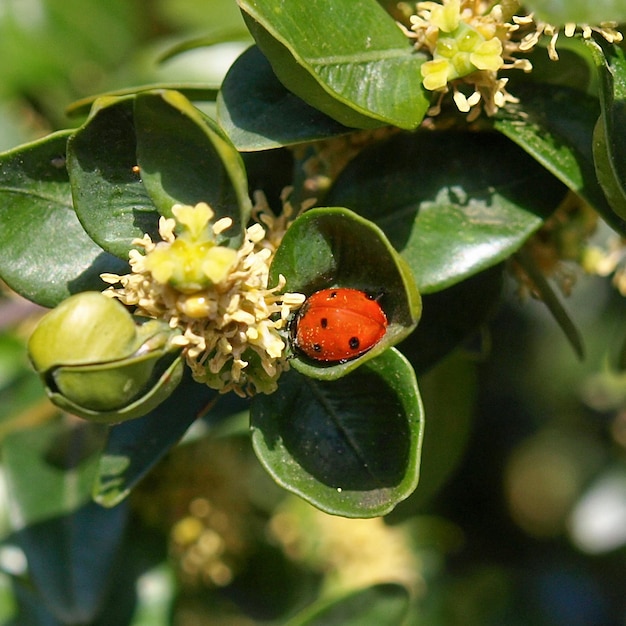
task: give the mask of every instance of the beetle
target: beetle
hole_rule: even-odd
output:
[[[377,299],[360,290],[352,288],[330,288],[318,291],[309,296],[296,315],[291,327],[291,342],[296,351],[315,361],[327,363],[342,363],[360,356],[378,344],[385,334],[388,324],[387,317]]]

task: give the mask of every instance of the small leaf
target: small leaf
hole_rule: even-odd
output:
[[[100,94],[92,95],[74,102],[66,108],[66,114],[70,117],[75,117],[88,114],[96,101],[101,98],[121,98],[124,96],[133,96],[143,91],[166,90],[179,91],[191,101],[215,101],[219,91],[219,85],[205,84],[194,83],[159,83],[142,86],[137,86],[105,92]]]
[[[17,542],[26,555],[30,577],[46,605],[63,624],[91,624],[106,593],[126,520],[126,509],[122,507],[108,511],[90,501],[90,493],[99,451],[102,445],[103,428],[90,425],[78,427],[59,418],[39,426],[11,433],[5,439],[2,446],[3,465],[10,502],[9,507],[14,534],[8,540]]]
[[[625,190],[620,180],[616,177],[611,156],[609,152],[609,143],[606,139],[605,125],[601,117],[595,127],[593,137],[593,152],[598,183],[602,186],[610,210],[601,212],[601,214],[612,227],[622,235],[626,234],[626,199]]]
[[[420,398],[413,370],[404,357],[394,349],[390,349],[339,380],[321,381],[310,379],[291,369],[281,377],[278,391],[270,396],[254,396],[251,407],[252,442],[257,456],[276,482],[326,512],[347,517],[372,517],[386,514],[415,489],[418,480],[421,443],[424,419]]]
[[[439,291],[504,260],[517,250],[556,208],[566,194],[566,188],[532,158],[504,137],[495,133],[425,131],[410,135],[402,134],[364,151],[345,168],[325,198],[326,202],[347,207],[378,224],[409,265],[422,294]]]
[[[133,97],[98,98],[87,121],[68,141],[68,168],[76,212],[86,231],[103,249],[126,260],[134,238],[142,238],[145,232],[158,241],[158,227],[159,213],[146,191],[137,165],[136,142],[133,118]]]
[[[23,529],[15,535],[15,539],[26,555],[31,579],[41,596],[40,600],[62,624],[91,624],[99,613],[108,590],[109,582],[114,573],[127,515],[126,506],[106,510],[91,501],[73,513],[41,522]]]
[[[429,105],[429,100],[422,87],[420,68],[426,57],[420,53],[414,53],[407,37],[403,34],[389,14],[374,0],[335,0],[331,3],[326,2],[282,3],[278,9],[274,0],[238,0],[248,26],[258,45],[270,61],[277,76],[286,87],[308,103],[346,126],[366,128],[389,124],[409,129],[416,128],[422,120]]]
[[[162,63],[185,52],[199,48],[210,47],[222,43],[227,43],[237,41],[248,43],[250,40],[250,35],[241,22],[240,27],[236,27],[229,29],[219,29],[210,34],[201,36],[193,39],[187,39],[174,45],[159,55],[158,62]]]
[[[131,490],[148,472],[181,438],[192,423],[215,396],[215,392],[192,380],[187,369],[187,374],[174,393],[148,415],[111,427],[107,443],[98,465],[97,476],[93,489],[94,499],[100,504],[107,507],[114,507],[127,496]]]
[[[236,244],[241,238],[242,229],[247,223],[251,206],[245,170],[240,156],[230,141],[213,121],[203,114],[178,92],[166,91],[139,94],[135,101],[135,125],[137,136],[137,158],[141,171],[142,179],[150,196],[163,215],[171,216],[171,207],[176,203],[194,205],[200,202],[206,202],[214,209],[217,219],[228,217],[233,218],[233,226],[228,232]]]
[[[351,130],[306,103],[284,87],[278,80],[265,56],[254,46],[245,51],[231,67],[224,80],[218,99],[218,121],[237,148],[242,151],[266,150],[331,137]]]
[[[525,150],[566,185],[585,199],[610,223],[617,229],[625,229],[626,225],[615,214],[605,196],[607,189],[602,179],[606,172],[598,167],[597,147],[600,139],[594,132],[600,111],[598,100],[580,91],[561,86],[531,84],[516,86],[514,92],[521,102],[501,110],[494,124],[496,128]]]
[[[389,323],[385,336],[374,348],[360,357],[346,363],[322,366],[318,363],[312,363],[296,355],[292,362],[293,367],[310,376],[326,379],[336,378],[355,369],[364,361],[379,354],[411,333],[418,321],[421,313],[421,300],[410,272],[384,235],[374,224],[345,209],[339,208],[316,208],[306,212],[293,222],[285,235],[275,256],[270,270],[271,280],[276,283],[280,273],[287,278],[286,290],[308,295],[323,288],[332,287],[347,287],[359,289],[377,298],[386,314]]]
[[[60,131],[40,140],[0,155],[0,275],[12,289],[29,299],[45,306],[54,306],[72,294],[89,289],[102,290],[106,286],[98,276],[103,272],[127,273],[127,265],[104,251],[86,234],[73,209],[69,181],[65,165],[66,143],[72,131]]]
[[[588,46],[592,53],[600,79],[600,100],[602,113],[594,137],[594,155],[598,179],[613,210],[619,219],[620,232],[626,231],[624,224],[626,217],[626,149],[624,145],[624,130],[626,123],[626,56],[622,50],[614,46],[603,45],[590,41]]]
[[[286,626],[396,626],[403,624],[409,608],[410,596],[408,590],[403,586],[393,583],[381,583],[367,588],[354,591],[337,599],[319,601],[288,621]]]
[[[10,433],[5,437],[2,447],[3,464],[12,501],[13,526],[16,530],[26,526],[34,525],[48,519],[57,518],[77,510],[89,501],[91,486],[98,458],[90,444],[89,449],[92,454],[77,465],[72,463],[66,471],[59,471],[58,462],[53,465],[48,460],[49,452],[57,445],[59,438],[68,432],[68,428],[61,420],[50,420],[42,425]],[[85,441],[76,437],[66,453],[81,457]],[[103,427],[91,425],[90,432],[103,434]]]

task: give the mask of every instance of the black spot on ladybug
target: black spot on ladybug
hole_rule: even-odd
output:
[[[329,299],[332,299],[336,298],[337,294],[337,291],[332,291],[328,296]]]
[[[358,337],[354,336],[349,339],[349,345],[350,349],[354,350],[358,349],[360,345],[360,341]]]
[[[312,349],[313,347],[313,351],[318,353],[322,351],[322,347],[321,344],[313,344]]]
[[[324,317],[320,319],[320,324],[323,329],[326,329],[328,325],[328,319]]]

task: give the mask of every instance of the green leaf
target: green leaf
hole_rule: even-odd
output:
[[[3,465],[12,502],[12,525],[16,530],[77,511],[90,500],[90,493],[97,461],[97,456],[86,434],[91,433],[93,438],[101,439],[104,427],[91,425],[86,428],[71,430],[60,420],[52,420],[40,426],[8,433],[2,444]],[[58,457],[58,446],[69,434],[71,445],[63,445],[64,452]],[[90,453],[84,458],[85,450]]]
[[[147,91],[164,90],[177,91],[181,93],[191,101],[215,101],[219,91],[219,85],[180,82],[182,83],[154,83],[149,85],[137,86],[114,90],[86,97],[76,101],[69,105],[66,109],[67,116],[74,117],[88,114],[97,100],[103,98],[116,98],[123,99],[124,96],[133,96],[141,92]]]
[[[271,281],[276,284],[280,273],[287,278],[286,290],[308,295],[323,288],[340,286],[359,289],[377,297],[387,317],[389,324],[385,336],[374,348],[357,359],[344,363],[332,365],[313,363],[298,355],[291,361],[294,368],[310,376],[323,379],[333,379],[353,370],[366,360],[379,354],[411,333],[418,321],[421,313],[421,300],[409,270],[381,231],[374,224],[343,208],[316,208],[306,212],[293,222],[283,239],[270,268]]]
[[[74,513],[51,519],[23,529],[14,537],[26,555],[31,580],[40,595],[39,600],[62,624],[92,624],[99,613],[108,591],[110,579],[116,574],[117,559],[127,516],[126,506],[108,510],[89,502]]]
[[[595,25],[605,21],[626,22],[626,8],[622,0],[526,0],[523,5],[530,11],[535,11],[539,19],[557,26],[570,22]]]
[[[158,62],[162,63],[185,52],[201,48],[214,46],[221,43],[227,43],[237,41],[248,43],[250,42],[250,36],[242,21],[240,25],[232,28],[218,29],[211,33],[192,39],[187,39],[174,45],[159,55]]]
[[[425,114],[430,102],[421,85],[420,67],[427,57],[420,53],[414,53],[408,39],[393,20],[375,0],[344,0],[282,3],[279,7],[273,0],[237,0],[252,34],[271,64],[277,76],[288,89],[310,104],[346,126],[366,128],[387,124],[409,129],[417,128]]]
[[[224,80],[218,99],[218,121],[236,147],[242,151],[264,150],[332,137],[350,130],[305,102],[289,91],[278,81],[268,61],[258,47],[254,46],[245,51],[231,67]]]
[[[290,370],[281,377],[278,391],[270,396],[256,395],[251,404],[251,424],[253,445],[258,458],[276,482],[326,512],[347,517],[372,517],[386,514],[399,502],[412,493],[418,483],[421,442],[424,420],[420,397],[413,370],[404,357],[394,349],[390,349],[339,380],[317,381]]]
[[[248,220],[251,203],[249,198],[246,174],[241,157],[229,140],[212,120],[203,114],[180,93],[171,91],[138,94],[135,101],[135,129],[137,136],[137,158],[143,182],[150,196],[163,215],[170,216],[172,206],[176,203],[194,205],[200,202],[206,202],[215,210],[216,218],[229,217],[233,219],[232,237],[236,245]]]
[[[626,171],[626,148],[624,144],[624,130],[626,122],[626,56],[623,50],[614,46],[602,45],[589,41],[588,46],[592,53],[600,79],[600,99],[602,115],[598,121],[594,135],[593,150],[597,176],[612,209],[619,219],[617,224],[620,233],[626,232]],[[615,221],[608,218],[612,226]]]
[[[565,187],[532,158],[504,137],[495,133],[423,131],[412,135],[402,134],[364,151],[344,169],[325,199],[326,203],[346,206],[378,224],[409,265],[422,294],[439,291],[503,261],[516,251],[558,205],[566,193]]]
[[[11,521],[15,531],[8,541],[16,541],[27,557],[29,576],[44,603],[62,624],[91,624],[106,594],[126,520],[126,509],[122,507],[108,511],[91,502],[90,491],[97,461],[97,451],[101,448],[103,428],[83,423],[71,425],[66,421],[58,419],[39,426],[11,433],[5,438],[2,448],[3,467],[10,501]]]
[[[298,615],[287,622],[286,626],[397,626],[403,623],[409,609],[410,597],[408,590],[403,586],[393,583],[381,583],[367,588],[354,591],[337,599],[319,601]]]
[[[126,498],[132,489],[148,472],[181,438],[189,427],[216,394],[205,386],[192,380],[187,369],[187,375],[172,395],[150,413],[142,417],[111,427],[107,443],[99,462],[96,479],[93,488],[93,498],[100,504],[107,507],[113,507]]]
[[[612,224],[620,226],[597,178],[593,149],[594,140],[593,135],[600,111],[598,100],[580,91],[562,86],[535,83],[520,85],[513,89],[520,102],[501,110],[494,124],[496,128],[525,150],[569,188],[581,196]]]
[[[72,131],[60,131],[40,140],[0,155],[0,271],[0,275],[10,287],[27,298],[45,306],[54,306],[72,294],[89,289],[102,290],[106,286],[98,276],[103,272],[126,273],[127,265],[104,251],[85,233],[72,207],[69,178],[65,166],[66,144]]]
[[[105,250],[123,259],[127,259],[132,240],[147,233],[155,240],[159,240],[158,227],[159,213],[146,191],[137,168],[136,142],[133,118],[133,97],[106,97],[96,101],[90,116],[85,123],[68,141],[67,162],[76,212],[87,233]]]

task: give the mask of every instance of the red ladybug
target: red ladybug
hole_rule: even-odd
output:
[[[316,361],[331,363],[341,363],[357,357],[374,347],[384,336],[388,323],[387,318],[377,300],[360,290],[348,288],[331,288],[315,292],[307,299],[295,317],[292,329],[292,344],[296,350]]]

